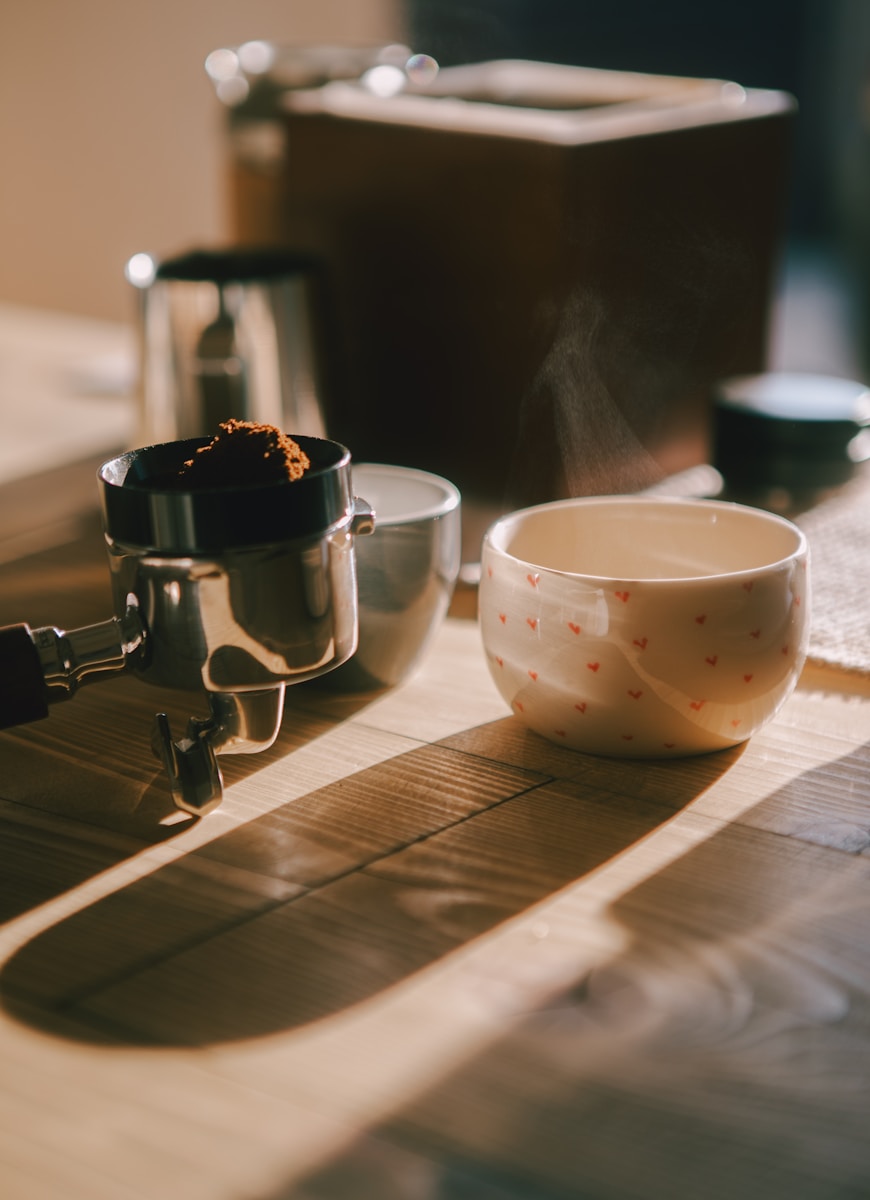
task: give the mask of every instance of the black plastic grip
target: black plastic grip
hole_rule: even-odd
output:
[[[44,677],[39,655],[28,626],[24,623],[0,628],[0,729],[28,723],[45,718],[49,713]]]

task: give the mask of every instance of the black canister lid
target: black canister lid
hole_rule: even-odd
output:
[[[158,263],[155,269],[155,279],[194,282],[214,282],[219,284],[265,282],[300,273],[310,272],[317,264],[313,258],[282,247],[234,248],[225,249],[195,249]]]
[[[802,491],[838,485],[850,477],[856,463],[870,457],[870,393],[865,385],[846,379],[807,373],[775,372],[734,378],[721,382],[714,398],[714,463],[730,486],[777,487]]]
[[[308,456],[311,465],[299,479],[248,485],[180,489],[175,478],[183,463],[211,439],[198,438],[159,444],[132,450],[103,464],[99,472],[105,531],[112,539],[137,548],[184,555],[238,549],[322,536],[329,528],[348,518],[353,510],[350,475],[350,452],[338,442],[293,434],[293,438]]]

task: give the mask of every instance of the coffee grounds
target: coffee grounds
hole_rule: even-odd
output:
[[[231,418],[219,426],[219,431],[209,443],[199,448],[191,459],[186,461],[177,474],[178,483],[187,488],[233,486],[298,480],[311,465],[308,456],[294,440],[275,426]]]

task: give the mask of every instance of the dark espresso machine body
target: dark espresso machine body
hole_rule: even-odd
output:
[[[719,377],[763,369],[783,224],[794,102],[782,92],[745,89],[735,83],[638,75],[524,62],[494,62],[444,69],[430,85],[384,99],[347,80],[276,93],[270,110],[238,108],[229,117],[230,173],[234,235],[241,243],[276,242],[313,255],[325,265],[329,298],[326,410],[329,435],[353,445],[360,458],[419,466],[454,478],[469,501],[497,510],[571,495],[634,490],[708,458],[711,390]]]

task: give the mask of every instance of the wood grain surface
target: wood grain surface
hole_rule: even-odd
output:
[[[269,751],[225,759],[226,797],[218,810],[199,822],[176,814],[149,744],[151,714],[163,706],[178,723],[203,701],[122,678],[84,690],[41,722],[0,733],[0,1192],[4,1200],[675,1200],[829,1200],[870,1196],[870,697],[865,679],[813,668],[775,722],[743,748],[680,762],[618,762],[572,753],[523,731],[489,680],[474,620],[453,614],[416,677],[396,690],[348,697],[314,684],[289,688],[282,733]],[[111,614],[98,519],[91,513],[76,540],[0,564],[0,621],[73,627]]]

